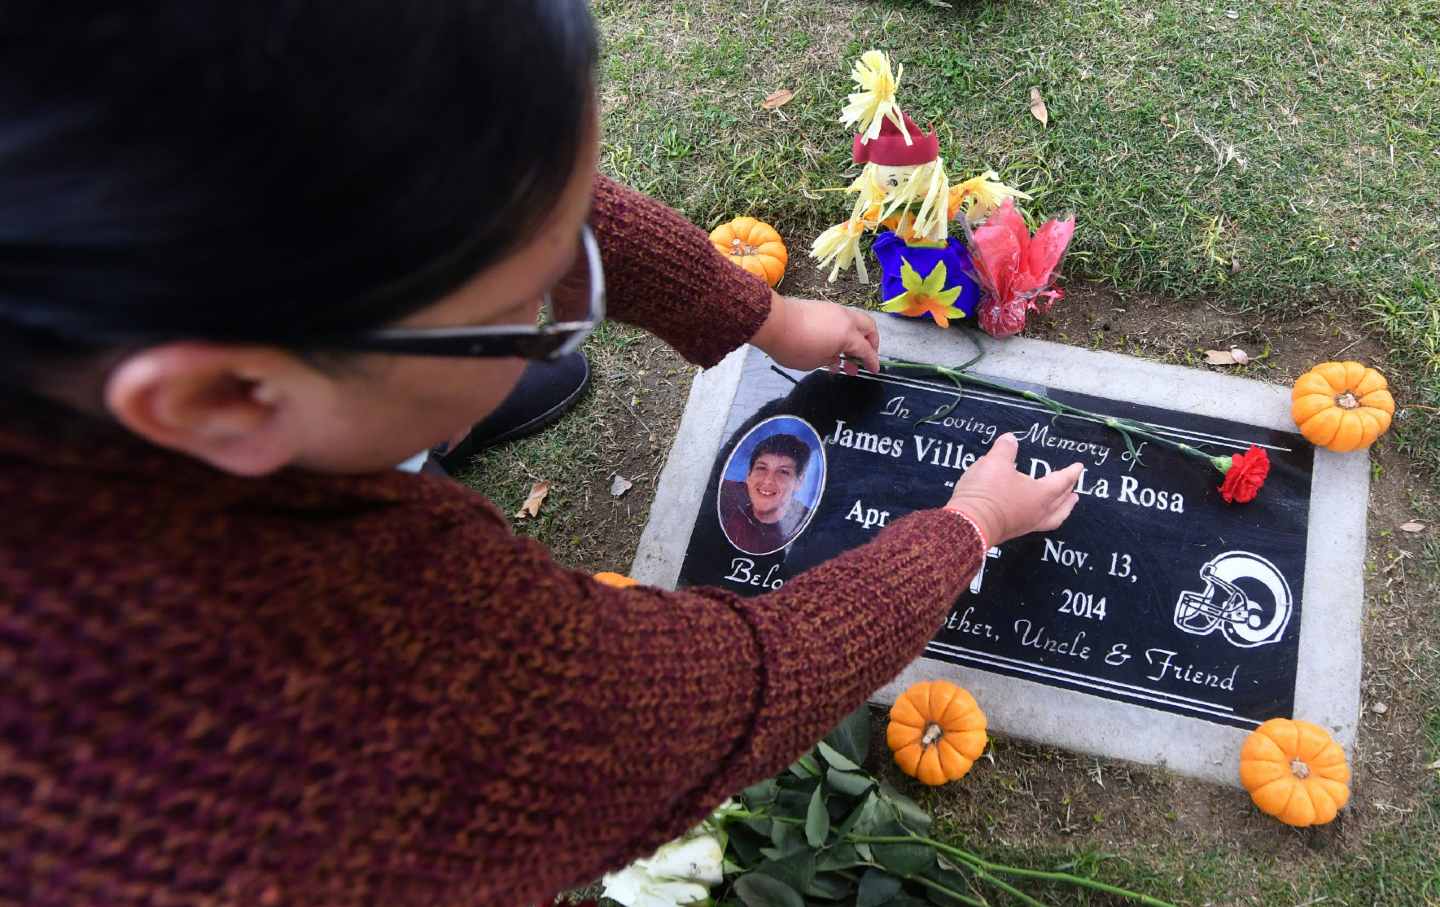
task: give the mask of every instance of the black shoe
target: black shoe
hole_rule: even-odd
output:
[[[582,352],[577,351],[556,360],[530,362],[516,386],[496,410],[479,423],[454,447],[442,444],[431,450],[428,461],[437,462],[451,475],[466,467],[474,456],[485,449],[533,435],[552,424],[577,403],[588,385],[591,370]]]

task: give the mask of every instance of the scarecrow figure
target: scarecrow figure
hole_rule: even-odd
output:
[[[896,104],[895,95],[904,68],[893,74],[887,54],[870,50],[856,64],[851,75],[860,90],[850,95],[840,121],[859,129],[853,140],[852,160],[864,167],[845,192],[857,195],[849,220],[825,230],[812,244],[811,254],[822,267],[830,267],[830,281],[853,264],[862,283],[869,283],[869,274],[859,244],[864,233],[879,232],[871,247],[881,267],[882,311],[932,319],[940,326],[975,314],[985,296],[982,282],[996,268],[976,270],[967,242],[949,234],[949,224],[960,219],[966,232],[1012,200],[1030,197],[1002,183],[992,170],[951,187],[940,155],[938,133],[924,131]]]

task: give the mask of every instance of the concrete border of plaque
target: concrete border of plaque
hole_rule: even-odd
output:
[[[928,657],[919,658],[874,698],[888,704],[907,685],[922,679],[945,677],[969,688],[983,705],[995,732],[1090,754],[1164,766],[1179,773],[1227,784],[1238,784],[1238,753],[1248,730],[1039,682]],[[1340,455],[1316,450],[1311,475],[1293,715],[1328,727],[1347,750],[1352,750],[1358,725],[1369,459],[1364,453]],[[1292,433],[1287,389],[1247,379],[1022,338],[999,341],[980,338],[986,354],[980,369],[990,376],[1225,420]],[[707,497],[747,357],[764,355],[746,346],[695,379],[674,445],[659,480],[656,499],[630,574],[643,582],[673,589],[679,580],[698,514]],[[951,364],[971,358],[973,332],[949,332],[909,319],[884,318],[881,354],[914,361]]]

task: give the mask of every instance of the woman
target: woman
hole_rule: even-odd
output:
[[[446,481],[390,468],[493,411],[531,357],[567,352],[583,336],[599,294],[565,279],[603,273],[614,317],[646,326],[703,366],[748,340],[791,367],[817,367],[843,353],[875,367],[875,327],[866,315],[776,296],[711,252],[703,234],[663,207],[595,174],[594,33],[581,0],[201,4],[171,0],[78,16],[39,3],[8,11],[0,95],[0,332],[5,386],[0,435],[0,725],[0,904],[500,905],[533,903],[643,854],[693,824],[729,793],[780,769],[921,650],[991,543],[1059,524],[1074,504],[1072,472],[1035,482],[1016,472],[1009,438],[958,482],[948,506],[901,519],[870,544],[795,579],[779,592],[745,601],[721,590],[609,589],[554,564],[540,545],[514,536],[491,503]],[[566,325],[546,335],[532,328],[542,308]]]

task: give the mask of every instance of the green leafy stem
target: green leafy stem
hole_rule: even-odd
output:
[[[881,358],[881,366],[895,370],[916,372],[946,379],[955,384],[961,395],[932,414],[921,419],[921,423],[938,421],[951,413],[960,400],[967,384],[1017,396],[1040,405],[1051,411],[1055,417],[1067,416],[1078,417],[1098,422],[1120,434],[1133,461],[1140,464],[1140,454],[1134,438],[1142,438],[1189,456],[1205,460],[1224,475],[1231,467],[1233,458],[1226,456],[1215,456],[1195,447],[1157,434],[1136,422],[1076,407],[1032,391],[1014,387],[973,374],[968,369],[979,357],[954,368],[893,358]]]
[[[707,823],[724,841],[726,888],[718,904],[751,907],[801,907],[815,899],[867,907],[918,907],[925,904],[991,907],[988,892],[1031,907],[1045,907],[1042,901],[1017,887],[1027,881],[1088,889],[1153,907],[1175,907],[1168,902],[1068,871],[1031,869],[1002,864],[931,836],[931,816],[906,795],[863,769],[869,746],[869,713],[863,706],[780,775],[747,788],[736,801],[720,808]]]
[[[1047,907],[1043,903],[1026,894],[997,876],[1003,875],[1077,886],[1099,891],[1155,907],[1176,907],[1172,903],[1085,877],[1065,872],[1027,869],[988,861],[973,853],[926,836],[916,834],[908,831],[902,835],[871,835],[846,833],[838,839],[853,844],[884,844],[921,845],[960,862],[972,870],[977,879],[1000,889],[1030,907]],[[904,874],[903,878],[939,892],[961,903],[975,907],[987,907],[986,903],[919,874]],[[805,826],[805,820],[772,815],[763,811],[736,810],[728,814],[735,819],[763,818],[799,827]],[[890,868],[869,860],[862,864],[885,872]]]
[[[1176,907],[1169,902],[1085,877],[1059,871],[1034,870],[1000,864],[985,860],[975,854],[931,838],[912,833],[902,836],[848,835],[849,840],[856,843],[916,843],[925,845],[970,867],[980,879],[1000,888],[1028,905],[1045,906],[996,877],[997,874],[1055,882],[1087,888],[1126,898],[1154,907]],[[928,887],[939,885],[929,880],[916,878]],[[954,896],[959,894],[942,887],[944,892]]]

